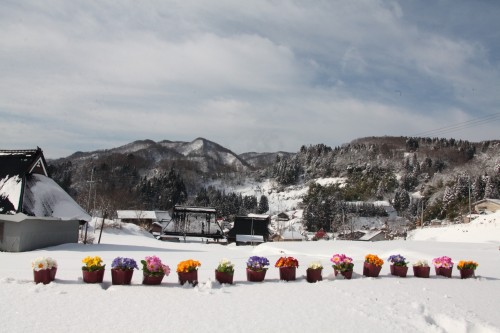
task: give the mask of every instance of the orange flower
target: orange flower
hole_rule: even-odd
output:
[[[384,261],[377,256],[378,255],[371,254],[369,254],[365,256],[365,262],[373,264],[377,266],[382,266],[384,262]]]
[[[183,261],[182,261],[178,264],[176,272],[183,272],[185,273],[193,271],[197,269],[202,264],[198,261],[190,259]]]

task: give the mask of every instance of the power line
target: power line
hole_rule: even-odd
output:
[[[451,132],[461,130],[478,126],[483,125],[490,122],[500,120],[500,112],[492,114],[486,115],[482,117],[476,118],[466,121],[447,126],[442,127],[414,134],[413,136],[437,136]]]

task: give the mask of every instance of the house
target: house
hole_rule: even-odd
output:
[[[147,226],[151,228],[155,222],[162,224],[171,221],[170,213],[166,211],[156,211],[134,210],[117,210],[117,222],[132,223],[138,225],[143,225]]]
[[[0,250],[13,252],[26,251],[66,243],[78,242],[78,233],[79,225],[90,221],[91,217],[53,180],[49,177],[47,165],[41,148],[30,150],[0,150]]]
[[[500,210],[500,199],[495,199],[485,198],[485,199],[478,201],[473,204],[474,206],[474,210],[479,213],[493,213],[499,210]]]
[[[227,239],[229,243],[237,241],[237,236],[240,235],[258,236],[262,236],[263,241],[268,241],[270,232],[269,231],[270,219],[270,215],[250,214],[247,216],[236,216],[234,223],[234,227],[229,231],[227,235]]]
[[[386,232],[381,230],[371,230],[373,231],[369,231],[364,235],[357,240],[361,241],[382,241],[387,239],[386,234]]]

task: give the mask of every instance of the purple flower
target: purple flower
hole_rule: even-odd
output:
[[[270,264],[267,258],[263,257],[255,256],[251,256],[247,262],[247,268],[256,271],[260,271],[268,268],[264,267],[267,266]]]
[[[406,259],[402,256],[399,254],[395,255],[391,255],[388,259],[387,261],[391,262],[393,265],[398,266],[406,266],[407,264]]]
[[[118,257],[113,260],[112,265],[112,269],[117,269],[126,270],[126,269],[130,270],[135,269],[139,269],[135,260],[131,258]]]

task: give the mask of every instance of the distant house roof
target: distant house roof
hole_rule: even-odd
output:
[[[357,240],[364,241],[371,241],[382,237],[383,235],[384,237],[384,232],[381,230],[377,230],[373,231],[370,231],[366,233],[361,237]]]
[[[496,199],[487,198],[480,200],[472,204],[475,205],[476,205],[484,203],[492,203],[496,205],[500,206],[500,199]]]
[[[145,219],[159,221],[167,221],[171,220],[170,214],[166,211],[155,211],[135,210],[117,210],[117,215],[118,219],[138,219],[136,220]]]
[[[91,217],[54,181],[48,177],[47,165],[41,149],[39,148],[32,150],[0,150],[0,214],[10,214],[23,213],[29,216],[44,217],[54,217],[66,220],[79,220],[90,221]]]

